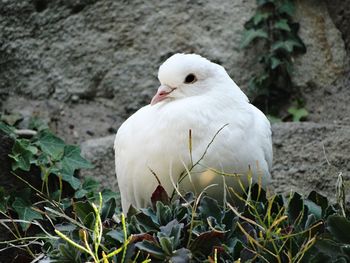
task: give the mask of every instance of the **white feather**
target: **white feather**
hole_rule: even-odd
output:
[[[171,57],[160,67],[158,77],[162,85],[167,85],[176,89],[168,98],[154,105],[147,105],[128,118],[118,130],[115,141],[115,150],[116,172],[121,195],[123,212],[126,213],[130,205],[141,208],[149,205],[151,196],[158,184],[157,180],[150,170],[155,172],[169,195],[173,192],[170,173],[176,183],[180,174],[186,170],[184,164],[190,169],[191,161],[189,150],[189,130],[192,130],[192,159],[194,163],[201,158],[207,148],[207,152],[200,164],[191,171],[192,186],[189,180],[184,180],[180,186],[183,191],[200,191],[210,184],[217,183],[218,187],[212,187],[208,190],[209,194],[220,200],[224,197],[223,176],[213,173],[212,169],[222,172],[243,174],[242,181],[246,183],[245,177],[250,167],[256,182],[259,171],[261,172],[263,184],[267,184],[270,178],[269,172],[272,162],[271,128],[269,122],[263,113],[251,104],[245,95],[227,74],[224,68],[202,57],[192,54],[176,54]],[[226,184],[239,191],[237,178],[225,177]],[[197,78],[196,82],[192,84],[184,84],[185,77],[192,72]],[[215,135],[225,124],[229,124],[219,132],[210,146],[208,146]]]

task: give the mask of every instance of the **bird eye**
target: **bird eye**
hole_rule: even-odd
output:
[[[197,82],[197,79],[195,75],[191,73],[192,74],[187,75],[184,81],[185,84],[190,84],[195,82],[196,80]]]

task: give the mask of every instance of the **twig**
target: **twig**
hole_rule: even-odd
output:
[[[37,131],[28,129],[16,129],[15,128],[14,133],[17,135],[21,137],[32,137],[36,135],[37,135]]]

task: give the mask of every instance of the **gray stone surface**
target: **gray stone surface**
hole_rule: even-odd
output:
[[[256,62],[251,53],[239,49],[244,22],[251,16],[255,4],[254,0],[189,1],[185,2],[171,1],[135,1],[131,4],[121,1],[104,0],[74,1],[28,1],[2,1],[0,3],[0,11],[2,15],[0,19],[1,36],[0,49],[0,93],[20,94],[32,98],[52,98],[65,101],[75,96],[88,99],[114,97],[116,112],[126,116],[148,101],[158,84],[156,78],[157,68],[167,57],[176,52],[196,52],[224,65],[238,84],[245,88],[251,74],[256,68]],[[345,50],[341,35],[332,22],[324,2],[314,1],[299,1],[296,18],[301,24],[301,36],[308,48],[307,54],[296,59],[296,83],[303,86],[310,82],[320,86],[330,84],[342,71],[344,67]]]
[[[347,189],[349,189],[350,177],[350,125],[320,124],[309,122],[303,123],[282,123],[273,125],[274,163],[272,172],[274,189],[281,192],[297,191],[301,193],[307,194],[313,190],[318,190],[329,198],[334,200],[335,196],[335,186],[338,175],[342,172]]]
[[[96,139],[91,139],[86,141],[81,144],[82,155],[91,162],[94,166],[94,168],[80,171],[80,176],[87,177],[89,176],[100,182],[102,187],[114,190],[117,190],[117,182],[115,173],[114,152],[113,148],[115,135],[105,137]]]
[[[293,80],[297,85],[301,86],[302,89],[309,85],[313,85],[321,89],[331,86],[333,82],[343,75],[347,68],[347,55],[341,33],[335,26],[328,12],[325,2],[316,0],[310,0],[308,1],[298,1],[296,6],[297,10],[295,20],[300,23],[300,28],[299,35],[304,42],[307,48],[306,54],[299,56],[295,61],[295,70]]]
[[[330,15],[332,18],[335,24],[342,34],[343,39],[348,52],[350,51],[350,0],[327,0],[326,2]]]

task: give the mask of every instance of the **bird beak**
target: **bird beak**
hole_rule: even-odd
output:
[[[166,85],[162,85],[158,88],[157,92],[152,99],[150,104],[153,105],[167,98],[168,95],[176,89],[177,88],[172,88]]]

